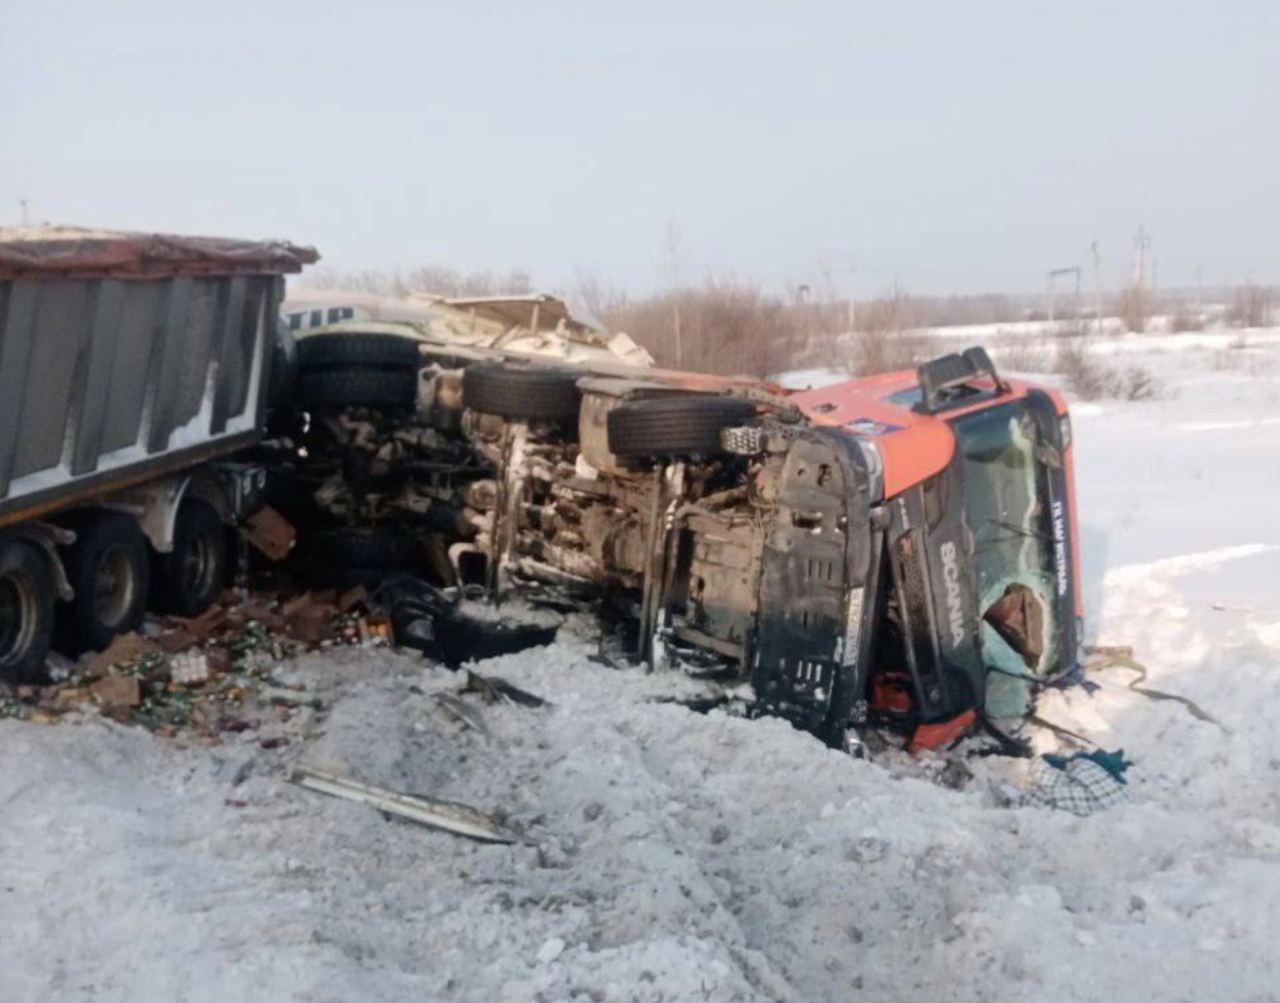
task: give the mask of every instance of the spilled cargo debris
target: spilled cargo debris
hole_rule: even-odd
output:
[[[138,676],[105,676],[92,683],[88,689],[89,694],[98,705],[107,713],[124,710],[129,710],[139,707],[142,701],[142,691]]]
[[[258,730],[267,719],[322,710],[322,705],[297,687],[282,686],[275,677],[281,667],[305,651],[335,646],[387,647],[389,638],[364,593],[341,597],[309,592],[294,596],[264,593],[232,592],[197,618],[168,617],[146,622],[147,633],[134,632],[117,637],[108,648],[67,664],[64,677],[51,685],[18,687],[10,698],[0,692],[0,716],[50,722],[72,712],[92,708],[123,723],[138,724],[165,737],[183,736],[206,743],[217,743],[219,734]],[[283,743],[264,737],[264,748],[279,748]]]
[[[296,530],[285,518],[269,506],[265,506],[246,519],[244,527],[245,536],[249,543],[270,560],[279,561],[288,556],[296,541]]]

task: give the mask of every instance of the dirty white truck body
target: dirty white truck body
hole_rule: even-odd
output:
[[[38,680],[53,618],[95,618],[127,630],[146,603],[149,570],[136,568],[149,554],[172,554],[176,538],[186,537],[183,515],[197,499],[228,525],[245,513],[262,473],[210,461],[227,456],[260,438],[264,427],[284,275],[315,259],[314,252],[282,244],[44,228],[0,231],[0,671],[10,678]],[[76,538],[103,536],[92,555],[77,554]],[[218,554],[205,553],[205,574],[217,573]],[[106,633],[90,631],[78,643],[99,642]],[[54,610],[51,592],[73,611]],[[98,575],[82,565],[86,559],[101,564]],[[82,593],[96,582],[97,598]],[[197,520],[208,529],[207,512]]]

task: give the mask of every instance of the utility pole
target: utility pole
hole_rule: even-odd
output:
[[[1077,321],[1079,317],[1079,305],[1081,281],[1081,271],[1079,267],[1074,266],[1050,270],[1047,274],[1047,313],[1049,322],[1053,323],[1055,319],[1055,279],[1073,274],[1075,279],[1074,290],[1074,305]]]
[[[1145,330],[1147,321],[1149,307],[1147,294],[1150,278],[1150,255],[1151,239],[1144,225],[1140,224],[1134,241],[1135,255],[1135,270],[1133,286],[1134,308],[1130,312],[1136,314],[1128,321],[1131,327],[1136,323],[1139,330]]]
[[[675,357],[675,368],[678,369],[682,368],[683,362],[681,317],[679,299],[677,293],[673,305],[673,322]]]
[[[1135,265],[1134,284],[1140,292],[1145,292],[1149,281],[1149,252],[1151,245],[1151,239],[1144,226],[1140,224],[1134,241],[1135,253]]]
[[[1091,247],[1095,292],[1095,320],[1097,333],[1101,334],[1103,326],[1102,293],[1100,274],[1100,255],[1097,239],[1091,242]]]
[[[1082,280],[1082,271],[1078,266],[1073,268],[1074,276],[1073,307],[1074,318],[1077,334],[1082,334],[1084,330],[1084,322],[1082,318],[1081,300]]]
[[[854,277],[858,271],[856,264],[850,262],[846,269],[849,276],[849,283],[847,295],[847,322],[849,331],[851,335],[856,331],[856,303],[854,287]]]
[[[21,215],[21,222],[24,227],[28,225],[28,203],[26,198],[22,198],[20,201]]]

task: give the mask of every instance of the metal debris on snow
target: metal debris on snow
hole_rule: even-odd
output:
[[[359,782],[317,769],[300,767],[290,776],[290,782],[307,789],[363,804],[426,826],[485,842],[513,843],[517,838],[491,816],[469,805],[425,796],[414,796]]]

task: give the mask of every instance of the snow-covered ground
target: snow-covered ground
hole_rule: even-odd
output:
[[[1000,789],[1019,780],[1021,761],[969,759],[975,777],[957,791],[928,780],[932,764],[896,755],[855,762],[778,722],[698,714],[656,699],[693,686],[678,677],[604,668],[583,636],[481,667],[552,700],[550,708],[483,707],[490,738],[442,715],[432,693],[461,685],[455,674],[385,650],[308,656],[284,670],[332,706],[306,742],[266,752],[252,740],[190,749],[92,717],[55,726],[0,721],[0,1000],[486,1000],[1110,1000],[1276,1000],[1280,961],[1280,689],[1280,344],[1260,334],[1245,348],[1163,338],[1149,346],[1125,338],[1101,349],[1140,359],[1161,381],[1159,400],[1081,404],[1074,413],[1090,638],[1134,647],[1151,671],[1150,685],[1194,698],[1223,728],[1127,690],[1132,673],[1115,668],[1096,675],[1099,692],[1067,691],[1041,700],[1040,714],[1130,755],[1133,804],[1088,818],[1001,804]],[[528,841],[510,847],[472,843],[288,785],[284,776],[301,761],[405,791],[430,793],[505,812]]]

